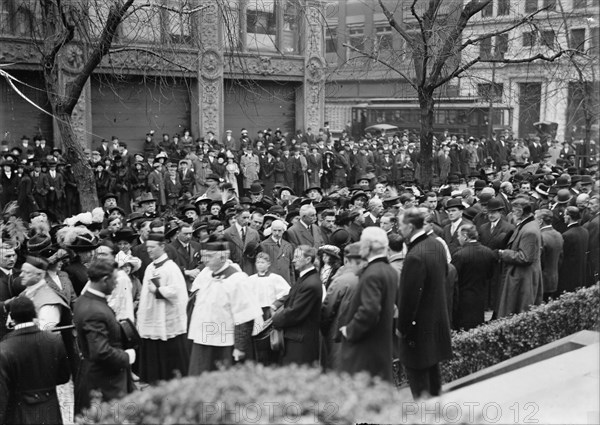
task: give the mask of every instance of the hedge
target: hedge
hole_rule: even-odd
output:
[[[78,423],[100,423],[104,424],[125,423],[137,424],[210,423],[214,424],[235,423],[323,423],[348,424],[360,422],[381,423],[396,423],[401,400],[395,385],[371,378],[368,374],[359,374],[352,377],[346,374],[323,374],[320,369],[294,366],[270,368],[252,364],[247,364],[239,367],[166,382],[133,393],[119,400],[101,404],[93,404],[86,416],[77,418]]]
[[[443,382],[447,383],[496,364],[531,350],[583,330],[600,330],[600,288],[598,284],[591,287],[581,289],[576,292],[563,294],[557,299],[535,307],[523,313],[492,321],[468,331],[453,332],[452,338],[453,358],[441,365]],[[397,370],[396,382],[401,385],[406,384],[406,378],[401,370]]]

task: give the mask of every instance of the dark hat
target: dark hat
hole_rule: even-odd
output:
[[[164,235],[165,239],[172,239],[180,228],[180,222],[177,220],[172,220],[165,224],[165,231]]]
[[[491,198],[487,204],[487,210],[490,211],[496,211],[505,209],[503,204],[500,200],[496,198]]]
[[[567,173],[572,176],[576,174],[577,174],[578,170],[577,167],[571,166],[566,169]]]
[[[453,208],[465,209],[465,207],[462,202],[462,199],[460,198],[451,198],[446,204],[446,210]]]
[[[583,175],[581,179],[581,184],[584,185],[588,185],[588,184],[592,185],[594,184],[594,180],[592,176],[588,175]]]
[[[76,252],[85,252],[95,250],[99,245],[98,240],[95,236],[90,233],[85,234],[77,235],[74,241],[70,245],[66,245],[66,247]]]
[[[583,181],[582,180],[582,176],[577,174],[571,176],[571,184],[575,184],[575,183]]]
[[[282,186],[279,190],[279,196],[280,196],[282,191],[286,190],[290,192],[291,195],[295,196],[295,194],[293,190],[290,187],[286,186]]]
[[[459,177],[456,175],[450,175],[448,178],[448,183],[459,183]]]
[[[118,206],[115,206],[108,209],[108,213],[110,214],[115,211],[118,211],[124,218],[126,215],[126,214],[124,210],[122,208]]]
[[[537,185],[534,190],[539,194],[543,196],[549,196],[549,187],[546,185],[542,183],[541,183]]]
[[[467,219],[472,221],[479,211],[474,207],[468,207],[470,208],[466,208],[463,212],[463,216]]]
[[[157,233],[155,232],[149,234],[147,239],[148,241],[165,242],[165,235],[161,233]]]
[[[476,190],[480,190],[486,187],[487,187],[487,182],[483,180],[476,180],[474,184],[474,189]]]
[[[305,190],[304,193],[306,195],[312,190],[316,190],[322,195],[323,193],[322,188],[320,186],[314,185]]]
[[[112,193],[108,193],[104,195],[101,200],[103,205],[108,199],[112,198],[116,200],[118,199],[116,195]]]
[[[231,183],[230,182],[226,182],[221,185],[221,189],[222,191],[235,190],[235,189]]]
[[[34,255],[41,255],[40,253],[44,250],[48,248],[52,245],[51,237],[44,235],[40,234],[36,234],[31,238],[27,241],[27,253]]]
[[[139,235],[130,227],[123,227],[115,232],[113,239],[114,242],[125,241],[130,242],[130,243],[135,240],[135,238]]]
[[[219,176],[213,173],[207,176],[205,180],[213,180],[217,182],[221,181],[220,180]]]
[[[291,223],[294,217],[300,216],[299,215],[299,209],[290,209],[288,213],[285,218],[285,221],[289,223]]]
[[[355,202],[355,200],[361,197],[363,197],[367,199],[368,201],[368,195],[363,191],[357,191],[357,192],[353,194],[350,200],[350,202],[351,204]]]
[[[239,200],[240,205],[243,204],[251,204],[252,202],[250,198],[246,197],[241,197]]]
[[[346,246],[344,249],[344,257],[347,258],[363,258],[360,254],[360,249],[361,245],[359,242],[355,242]]]
[[[182,212],[184,213],[191,210],[197,212],[197,207],[195,205],[191,204],[187,204],[183,207]]]
[[[253,259],[255,258],[258,251],[260,242],[257,240],[252,240],[247,243],[245,249],[244,247],[243,255],[249,259]]]
[[[34,267],[38,268],[38,269],[46,271],[48,269],[48,265],[49,265],[47,260],[43,258],[35,256],[28,256],[26,259],[25,263],[27,263]]]
[[[260,183],[252,183],[250,187],[250,193],[255,194],[255,195],[258,194],[262,193],[264,189]]]
[[[350,234],[344,229],[343,228],[339,228],[332,233],[329,240],[332,245],[336,246],[341,248],[346,246],[351,240]]]
[[[572,198],[571,192],[567,189],[560,189],[557,194],[557,203],[561,204],[570,202]]]
[[[554,185],[558,188],[569,187],[569,181],[567,177],[561,177],[557,178],[555,183]]]
[[[491,157],[487,157],[485,160],[485,164],[487,165],[491,165],[495,162],[494,161]]]
[[[54,167],[58,165],[58,161],[54,158],[51,158],[47,160],[47,163],[48,167]],[[103,163],[102,165],[104,165]]]
[[[479,197],[479,202],[482,206],[486,206],[493,197],[494,196],[490,193],[482,193]]]
[[[150,192],[145,192],[147,193],[144,193],[138,198],[137,203],[140,205],[147,202],[155,202],[157,201]]]

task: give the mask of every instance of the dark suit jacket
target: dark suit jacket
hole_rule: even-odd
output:
[[[600,223],[600,216],[597,212],[589,221],[585,223],[584,228],[589,232],[588,257],[588,278],[587,285],[594,284],[598,279],[598,275],[600,267],[600,237],[599,233]]]
[[[562,262],[563,250],[563,236],[551,226],[540,230],[542,239],[542,245],[541,262],[543,281],[543,293],[551,293],[557,291],[559,268]]]
[[[294,249],[290,243],[284,240],[281,241],[281,246],[279,247],[272,237],[270,237],[261,242],[260,247],[261,251],[266,253],[270,256],[271,262],[270,272],[281,276],[292,286],[295,280],[294,267],[292,262]]]
[[[398,330],[400,334],[400,359],[403,365],[410,368],[419,369],[427,368],[451,357],[452,353],[451,345],[450,328],[445,289],[445,284],[447,276],[447,263],[446,254],[442,245],[432,237],[423,234],[409,245],[403,266],[397,300],[397,305],[399,313],[398,324]]]
[[[97,390],[101,392],[103,401],[107,401],[124,396],[127,392],[127,382],[129,366],[129,355],[122,349],[121,338],[121,329],[113,311],[109,307],[105,299],[86,291],[75,303],[73,320],[77,330],[77,338],[83,359],[78,379],[75,383],[75,411],[78,412],[90,404],[90,391]]]
[[[342,338],[341,355],[341,370],[352,374],[364,371],[388,381],[392,382],[393,337],[394,333],[394,305],[397,293],[398,272],[388,262],[387,258],[377,258],[369,263],[360,276],[358,284],[350,296],[346,311],[340,312],[339,326],[346,326],[347,338]]]
[[[563,250],[563,261],[559,271],[558,291],[573,291],[586,283],[586,260],[589,238],[588,230],[577,224],[568,227],[562,235],[564,241]]]
[[[61,336],[57,333],[43,332],[36,325],[12,331],[0,343],[0,410],[0,424],[34,424],[45,423],[50,424],[63,423],[55,386],[68,382],[70,374],[69,364]]]
[[[239,265],[246,274],[251,275],[255,273],[254,257],[245,255],[244,252],[249,244],[255,244],[258,249],[260,242],[260,236],[257,231],[247,226],[245,241],[242,241],[242,236],[238,233],[237,226],[233,225],[224,231],[224,238],[229,242],[230,248],[230,256],[231,260]]]
[[[175,254],[172,260],[181,268],[182,272],[186,270],[191,270],[197,268],[200,262],[200,252],[201,248],[199,243],[195,241],[190,241],[191,252],[189,253],[183,246],[179,239],[175,238],[169,245],[172,247]]]
[[[452,223],[448,223],[443,229],[443,238],[447,245],[452,256],[460,248],[460,244],[458,240],[458,228],[465,224],[472,224],[472,222],[464,218],[461,218],[460,222],[454,234],[451,234],[451,229]]]
[[[26,288],[22,285],[21,285],[18,271],[13,270],[14,277],[9,278],[1,269],[0,271],[0,340],[7,333],[6,322],[8,315],[8,310],[6,305],[5,307],[5,301],[17,296]]]
[[[501,218],[491,233],[491,223],[488,222],[478,227],[479,239],[482,244],[493,250],[501,249],[505,249],[510,238],[516,227],[512,224],[507,222],[505,219]]]
[[[291,243],[294,248],[298,247],[300,245],[308,245],[318,249],[318,248],[324,244],[320,229],[316,224],[311,224],[311,230],[307,229],[301,222],[297,222],[288,229],[286,233],[288,241]]]
[[[284,330],[285,350],[282,357],[283,365],[294,363],[301,364],[311,364],[317,361],[319,357],[319,336],[322,295],[322,285],[318,272],[314,269],[302,276],[292,287],[282,307],[273,315],[273,325],[277,328]]]

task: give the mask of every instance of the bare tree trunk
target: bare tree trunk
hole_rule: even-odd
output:
[[[420,183],[423,188],[430,188],[433,175],[433,162],[432,158],[433,146],[433,142],[434,104],[433,90],[421,88],[418,92],[421,116],[420,131]]]
[[[72,165],[73,172],[78,183],[77,187],[79,191],[80,203],[83,212],[91,211],[99,206],[94,176],[92,170],[86,157],[82,146],[77,139],[74,132],[70,114],[58,111],[55,114],[58,128],[64,148],[65,160]]]

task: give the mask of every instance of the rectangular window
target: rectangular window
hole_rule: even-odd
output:
[[[165,14],[167,35],[170,42],[177,44],[190,44],[192,40],[191,33],[191,28],[189,16],[188,14],[174,12],[170,10]]]
[[[482,59],[490,59],[491,57],[492,45],[491,38],[487,38],[480,41],[480,50],[479,54]]]
[[[555,47],[555,40],[556,38],[554,30],[543,30],[541,34],[541,44],[546,47],[551,48],[551,49]]]
[[[490,100],[494,102],[501,102],[503,93],[503,83],[497,83],[493,84],[489,83],[482,83],[478,85],[478,96],[483,100],[489,102]]]
[[[575,9],[586,8],[587,6],[587,0],[573,0],[573,8]]]
[[[299,18],[300,12],[299,5],[296,0],[285,0],[285,5],[283,11],[282,48],[283,52],[289,54],[297,54],[299,51],[299,42],[300,36],[299,23],[302,20]]]
[[[327,29],[326,27],[326,53],[336,53],[337,49],[337,28],[332,28],[328,27]]]
[[[482,10],[482,17],[491,17],[493,14],[493,10],[494,2],[493,0],[485,6]]]
[[[508,42],[509,44],[508,34],[503,34],[496,36],[495,53],[497,59],[503,59],[505,55],[508,50]]]
[[[531,47],[535,45],[536,43],[536,32],[524,32],[523,35],[523,47]]]
[[[547,8],[547,10],[552,11],[556,10],[556,0],[544,0],[544,8]]]
[[[275,0],[249,0],[247,6],[246,14],[247,34],[247,42],[246,49],[256,51],[277,51],[276,46],[276,15]]]
[[[600,51],[600,29],[597,27],[591,29],[590,46],[590,54],[597,56],[599,55]]]
[[[570,31],[570,48],[578,51],[583,52],[585,48],[585,29],[574,29]]]
[[[509,15],[510,11],[510,0],[499,0],[498,3],[498,10],[497,14],[498,16],[502,16]]]
[[[393,49],[393,44],[392,31],[391,26],[379,26],[376,28],[377,46],[377,50],[382,51],[389,51]]]
[[[222,17],[223,23],[223,37],[225,48],[230,51],[239,49],[241,44],[240,37],[241,25],[239,3],[234,0],[223,0],[223,7]]]
[[[360,51],[364,51],[364,46],[365,42],[364,38],[363,29],[362,27],[360,28],[349,28],[349,44]],[[348,49],[348,53],[347,57],[354,57],[359,56],[361,54],[352,49]]]
[[[538,10],[538,0],[526,0],[525,3],[525,12],[528,13],[532,13]]]

